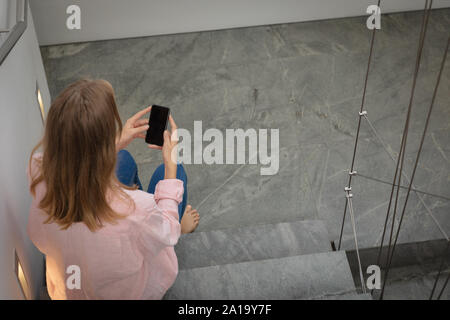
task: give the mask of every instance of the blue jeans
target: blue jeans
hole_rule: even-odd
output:
[[[116,174],[119,181],[128,186],[138,185],[139,190],[144,190],[138,176],[137,164],[131,154],[125,150],[120,150],[117,157]],[[182,202],[178,205],[179,218],[180,222],[184,213],[187,202],[187,176],[182,165],[178,163],[176,178],[183,181],[184,192]],[[154,194],[156,186],[159,181],[164,179],[165,171],[164,164],[161,164],[154,172],[150,180],[147,190],[148,193]]]

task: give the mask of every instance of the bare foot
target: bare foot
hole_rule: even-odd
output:
[[[192,209],[191,205],[187,205],[187,206],[181,220],[181,233],[183,234],[192,233],[197,227],[198,226],[200,217],[196,209]]]

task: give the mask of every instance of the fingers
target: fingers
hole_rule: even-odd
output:
[[[136,138],[140,138],[145,139],[146,138],[146,134],[141,133],[137,135]]]
[[[142,125],[138,127],[136,127],[132,129],[131,129],[133,133],[134,137],[137,137],[145,132],[149,129],[149,125],[147,124],[143,125]]]
[[[169,121],[171,128],[172,131],[175,131],[177,128],[177,126],[172,116],[173,115],[169,115]]]
[[[150,144],[147,146],[151,149],[158,150],[162,150],[162,147],[157,145]]]
[[[140,119],[138,120],[134,123],[134,127],[138,127],[143,126],[147,124],[148,124],[148,120],[146,119]]]
[[[134,133],[135,137],[140,138],[144,138],[146,137],[146,133],[143,132],[146,131],[147,131],[149,127],[148,122],[147,120],[143,119],[136,121],[134,128],[135,129]]]
[[[149,112],[150,112],[151,108],[151,106],[148,107],[140,111],[131,117],[130,120],[132,120],[132,123],[134,123],[144,115]]]

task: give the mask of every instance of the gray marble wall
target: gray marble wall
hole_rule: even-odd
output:
[[[52,96],[56,96],[65,86],[83,76],[107,79],[114,86],[123,121],[146,105],[157,104],[169,106],[179,126],[192,131],[194,119],[203,121],[203,129],[212,128],[278,128],[280,132],[280,168],[278,174],[271,176],[260,176],[260,165],[186,165],[189,182],[189,203],[198,208],[202,218],[199,231],[250,225],[313,219],[321,219],[326,222],[331,241],[337,239],[344,208],[344,188],[348,177],[368,56],[371,32],[366,28],[365,17],[152,37],[42,47],[42,53]],[[382,28],[376,35],[373,62],[367,89],[366,107],[369,117],[394,156],[398,153],[411,87],[421,21],[421,12],[382,15]],[[417,187],[424,191],[450,197],[450,61],[447,61],[438,93],[429,131],[415,180]],[[417,86],[406,156],[405,172],[410,176],[418,144],[446,42],[450,32],[450,10],[437,10],[432,12]],[[379,242],[390,191],[390,185],[356,176],[353,185],[353,199],[360,246],[369,247]],[[395,165],[372,134],[367,123],[363,121],[356,160],[356,170],[363,175],[391,182]],[[400,236],[402,242],[443,237],[416,197],[412,194]],[[161,159],[160,153],[146,149],[143,141],[135,141],[129,148],[138,162],[141,179],[145,185]],[[450,233],[450,201],[432,196],[422,197],[445,230]],[[348,219],[344,236],[344,248],[353,247],[351,227]]]

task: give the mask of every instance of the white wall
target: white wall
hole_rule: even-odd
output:
[[[36,249],[28,238],[26,230],[29,208],[31,202],[26,175],[26,168],[31,149],[38,141],[43,131],[43,126],[35,94],[37,80],[42,94],[45,106],[49,107],[50,97],[31,14],[28,16],[28,28],[0,67],[0,162],[0,291],[0,299],[23,299],[14,271],[14,249],[16,249],[21,260],[27,280],[30,285],[32,296],[36,298],[43,283],[43,257]]]
[[[332,18],[365,15],[368,4],[376,4],[377,0],[31,0],[32,13],[35,19],[39,42],[43,45],[78,42],[188,32],[250,26],[294,22]],[[382,0],[382,12],[393,12],[423,9],[425,0]],[[81,9],[81,30],[67,30],[66,25],[66,9],[69,4],[78,4]],[[450,7],[450,0],[434,0],[434,8]]]

